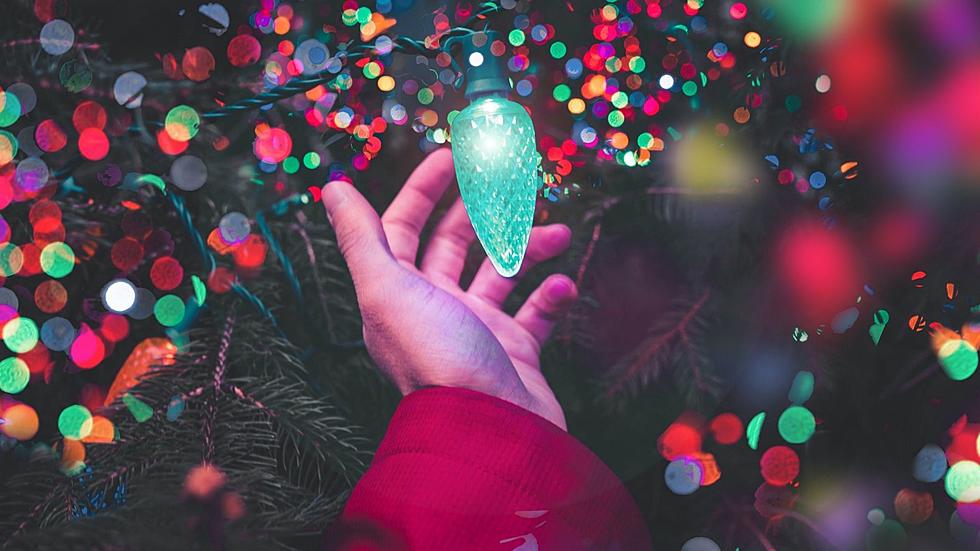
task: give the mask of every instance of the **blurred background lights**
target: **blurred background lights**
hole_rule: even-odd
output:
[[[22,441],[29,440],[34,437],[39,427],[39,419],[37,413],[31,406],[24,404],[15,404],[6,408],[2,414],[2,423],[0,423],[0,429],[6,436]]]
[[[10,357],[0,360],[0,391],[12,394],[20,393],[27,386],[30,376],[30,372],[27,364],[21,359],[17,357]]]
[[[38,338],[38,330],[36,324],[30,319],[22,317],[17,317],[4,324],[2,332],[4,342],[10,351],[17,353],[22,353],[30,351],[37,344]]]
[[[484,61],[484,58],[481,52],[472,52],[470,55],[468,60],[470,65],[474,67],[478,67],[482,65]]]
[[[816,80],[815,85],[815,89],[820,93],[827,93],[831,88],[831,80],[829,76],[825,74],[821,74]]]
[[[715,541],[705,537],[695,537],[686,541],[682,546],[681,551],[721,551],[721,549]]]
[[[958,381],[967,379],[975,372],[978,366],[978,353],[976,348],[970,343],[964,340],[956,339],[951,339],[946,342],[939,348],[938,353],[939,362],[943,369],[950,378]]]
[[[980,464],[973,461],[965,460],[958,462],[951,466],[946,474],[945,481],[945,488],[948,495],[956,501],[969,502],[980,500]]]
[[[778,420],[777,426],[780,434],[788,443],[799,444],[806,442],[813,435],[815,428],[815,420],[813,414],[806,408],[802,406],[791,406],[782,413]]]
[[[665,482],[669,489],[674,493],[680,495],[688,495],[693,493],[701,486],[702,470],[698,462],[688,457],[681,457],[670,462],[665,470]]]
[[[59,416],[57,424],[60,432],[66,438],[79,440],[88,436],[92,429],[92,416],[90,412],[86,407],[76,404],[65,408]]]
[[[927,444],[915,456],[913,468],[913,477],[920,482],[930,483],[935,482],[941,479],[947,470],[947,462],[946,455],[942,448],[934,444]]]
[[[136,288],[132,283],[124,279],[119,279],[111,282],[104,287],[102,294],[103,305],[109,310],[118,313],[125,313],[133,307],[136,301]]]
[[[766,451],[763,455],[760,461],[760,467],[761,473],[766,482],[774,486],[785,486],[793,482],[799,474],[800,470],[800,460],[798,456],[791,448],[784,446],[774,446]]]

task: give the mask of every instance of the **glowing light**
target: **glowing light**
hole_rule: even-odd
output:
[[[81,132],[78,141],[79,150],[82,156],[87,159],[93,161],[99,161],[106,157],[109,151],[110,146],[108,138],[104,132],[97,128],[90,127]]]
[[[746,436],[749,447],[754,450],[758,448],[758,444],[766,414],[765,412],[759,412],[749,422],[746,429]]]
[[[695,537],[686,541],[682,546],[681,551],[721,551],[721,549],[716,542],[706,537]]]
[[[317,169],[320,165],[321,159],[319,154],[315,152],[309,152],[303,156],[303,163],[306,168],[312,170]]]
[[[815,87],[816,91],[820,93],[827,93],[831,88],[831,79],[828,75],[824,74],[816,78]]]
[[[127,337],[129,333],[129,323],[126,317],[118,314],[108,314],[103,319],[99,332],[102,337],[109,342],[114,343],[119,342]]]
[[[30,376],[30,371],[26,362],[17,357],[8,357],[0,361],[0,390],[9,394],[16,394],[22,391],[27,386]]]
[[[25,404],[14,404],[3,411],[3,422],[0,426],[0,430],[9,437],[22,441],[28,440],[34,437],[39,427],[39,419],[35,410],[31,407]]]
[[[21,317],[17,317],[7,322],[3,327],[2,334],[5,345],[13,352],[18,353],[24,353],[29,351],[34,348],[38,341],[39,335],[37,326],[34,321],[28,318]]]
[[[945,481],[945,488],[948,495],[956,501],[969,502],[977,501],[980,497],[980,465],[973,461],[963,460],[952,465],[946,474]]]
[[[153,413],[153,409],[149,405],[128,393],[123,396],[122,400],[138,423],[144,422],[151,418]]]
[[[380,90],[387,92],[393,90],[395,86],[395,79],[389,75],[385,75],[378,79],[377,85]]]
[[[870,523],[877,526],[883,523],[886,517],[883,510],[876,508],[869,511],[867,515],[867,518]]]
[[[109,283],[103,288],[102,295],[102,300],[103,304],[108,310],[118,313],[124,313],[128,311],[135,305],[136,299],[136,288],[132,283],[124,279],[117,279]]]
[[[17,96],[11,93],[0,91],[0,127],[7,127],[12,125],[21,117],[21,107]]]
[[[735,2],[729,9],[729,13],[733,19],[739,20],[744,18],[747,14],[748,10],[747,6],[742,2]]]
[[[828,36],[840,27],[839,22],[848,15],[849,8],[852,4],[842,0],[769,0],[769,4],[775,13],[779,14],[778,20],[786,30],[797,38],[805,40],[817,40]]]
[[[49,119],[40,123],[36,128],[34,134],[34,138],[37,145],[40,149],[46,152],[56,152],[63,148],[67,143],[67,136],[54,120]],[[0,164],[3,164],[2,156],[4,154],[0,153]]]
[[[925,491],[917,492],[908,488],[904,488],[895,495],[894,504],[896,515],[904,524],[915,525],[923,523],[930,518],[934,510],[934,502],[931,494]]]
[[[0,166],[8,164],[16,155],[19,148],[19,144],[15,136],[9,132],[0,130]]]
[[[722,413],[715,417],[710,423],[709,428],[714,438],[718,443],[726,445],[734,444],[741,438],[743,431],[743,425],[739,417],[731,413]]]
[[[114,441],[115,435],[115,428],[111,420],[103,416],[93,416],[92,423],[92,428],[89,434],[81,440],[85,443],[110,443]]]
[[[468,61],[471,66],[476,67],[481,66],[484,62],[484,57],[482,53],[478,52],[472,52],[469,56]]]
[[[10,242],[0,243],[0,276],[5,277],[9,277],[18,273],[21,269],[24,263],[24,255],[22,250],[17,246]]]
[[[230,63],[236,67],[244,67],[253,64],[259,60],[261,56],[261,45],[257,39],[247,34],[240,34],[232,39],[228,44],[226,53]]]
[[[184,301],[175,295],[166,295],[157,300],[154,306],[154,315],[159,323],[166,327],[172,327],[177,325],[183,320],[185,313]]]
[[[660,77],[658,82],[660,87],[666,90],[672,88],[675,82],[674,77],[668,74],[665,74]]]
[[[116,376],[105,397],[104,405],[108,406],[138,383],[140,377],[149,371],[153,365],[174,365],[177,347],[170,340],[160,337],[151,337],[140,342],[129,355]]]
[[[702,439],[701,434],[696,428],[685,422],[675,422],[670,425],[658,439],[657,444],[657,449],[662,456],[669,461],[671,461],[681,456],[689,455],[701,451]]]
[[[46,274],[54,278],[61,278],[70,274],[74,267],[75,261],[75,256],[73,251],[70,246],[62,242],[55,242],[45,246],[40,255],[40,261],[41,267]]]
[[[81,369],[91,369],[98,365],[105,357],[105,345],[100,337],[85,324],[83,322],[75,339],[72,343],[69,350],[69,356],[74,363]]]
[[[798,455],[791,449],[785,446],[774,446],[766,451],[763,455],[760,461],[761,473],[766,482],[775,486],[784,486],[790,484],[799,475],[800,465],[800,461]]]
[[[67,302],[68,297],[67,290],[58,282],[54,280],[50,280],[40,283],[34,292],[34,299],[38,309],[47,314],[52,314],[61,310]]]
[[[800,371],[795,376],[791,386],[788,397],[791,402],[798,405],[805,403],[812,395],[814,388],[814,377],[812,373],[808,371]]]
[[[184,273],[183,267],[175,258],[168,256],[163,256],[154,261],[150,271],[150,278],[155,287],[164,291],[169,291],[179,286],[183,279]]]
[[[942,448],[934,444],[928,444],[919,451],[915,457],[913,467],[913,477],[919,481],[929,483],[935,482],[941,479],[947,470],[947,460],[946,455]]]
[[[787,442],[795,444],[800,444],[807,441],[813,434],[815,430],[815,419],[811,412],[803,406],[791,406],[784,411],[780,416],[777,425],[780,434]]]
[[[169,137],[178,142],[186,142],[196,136],[199,130],[200,121],[200,117],[194,109],[186,105],[179,105],[170,110],[165,119],[165,130]]]
[[[744,124],[748,122],[751,116],[751,113],[748,108],[743,106],[736,108],[733,114],[733,118],[736,122],[740,124]]]
[[[290,154],[292,147],[292,140],[290,134],[281,128],[267,128],[263,131],[259,132],[253,146],[253,150],[257,158],[262,161],[268,163],[278,163],[282,161]]]
[[[77,131],[81,132],[89,128],[103,129],[107,122],[107,114],[104,108],[99,104],[89,99],[78,104],[73,113],[72,120]]]
[[[555,59],[559,59],[565,56],[567,52],[567,47],[564,43],[560,41],[556,41],[550,46],[549,51],[550,55]]]
[[[946,341],[938,350],[938,356],[940,364],[948,376],[953,380],[960,381],[967,379],[976,372],[978,365],[978,350],[969,342],[958,338]]]
[[[191,278],[193,290],[194,290],[195,298],[199,306],[202,306],[205,302],[207,294],[207,289],[205,283],[196,275],[192,275]]]
[[[44,322],[41,328],[40,337],[45,346],[52,351],[63,351],[69,348],[75,336],[75,331],[70,322],[63,318],[59,317],[54,317]]]
[[[700,487],[703,474],[701,467],[696,460],[686,457],[681,457],[670,462],[665,470],[664,478],[666,484],[671,491],[678,495],[689,495],[693,493]]]
[[[216,65],[214,56],[207,48],[198,46],[186,50],[182,59],[181,68],[188,79],[197,82],[201,82],[210,78],[211,74],[214,70]]]
[[[64,437],[69,439],[80,440],[90,434],[93,425],[92,416],[88,409],[81,405],[76,404],[68,407],[63,410],[59,416],[58,421],[58,426],[59,430]]]

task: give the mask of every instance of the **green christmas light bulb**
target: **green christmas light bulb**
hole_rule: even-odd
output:
[[[499,38],[492,32],[473,34],[463,38],[462,54],[466,67],[467,86],[465,94],[471,103],[452,120],[451,135],[454,165],[462,200],[476,234],[497,272],[506,277],[514,276],[520,269],[526,250],[533,220],[536,194],[540,183],[540,156],[537,151],[533,124],[525,109],[506,97],[510,87],[502,61],[491,53],[489,45]]]

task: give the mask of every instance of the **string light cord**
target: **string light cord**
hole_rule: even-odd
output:
[[[202,114],[201,118],[212,120],[258,109],[275,102],[307,91],[335,79],[337,73],[326,70],[304,78],[296,78],[253,97],[227,104],[219,108]],[[392,41],[392,53],[421,55],[428,58],[434,58],[443,52],[447,53],[455,39],[481,31],[471,28],[478,22],[484,20],[491,14],[502,9],[498,2],[482,2],[473,15],[461,26],[453,28],[440,35],[440,48],[427,48],[424,42],[404,36],[398,37]],[[341,45],[338,57],[353,62],[369,56],[376,51],[375,45],[357,42],[352,40]],[[458,74],[459,68],[454,58],[452,63]]]

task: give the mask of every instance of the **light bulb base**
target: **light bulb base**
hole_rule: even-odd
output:
[[[466,86],[464,94],[469,100],[482,95],[495,94],[507,95],[511,88],[503,59],[493,54],[490,47],[495,41],[500,40],[500,34],[494,31],[472,33],[458,39],[462,46],[462,60],[466,68]]]

